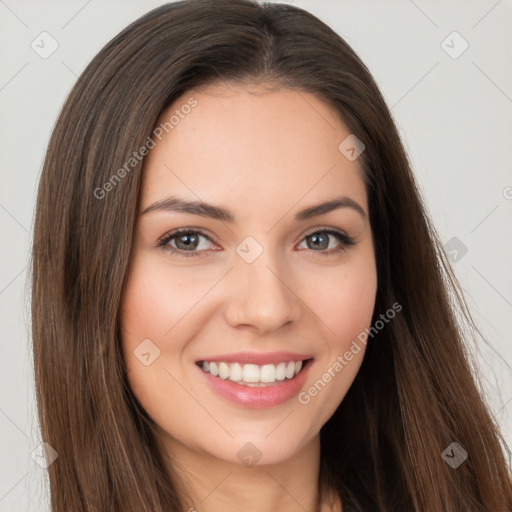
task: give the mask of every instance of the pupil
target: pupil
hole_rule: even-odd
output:
[[[197,242],[197,235],[183,234],[176,239],[176,244],[178,248],[188,248],[192,247],[195,248],[194,243],[195,242]],[[181,243],[184,239],[188,240],[184,242],[184,247],[179,247],[180,241]]]
[[[312,241],[318,241],[318,240],[323,238],[323,242],[324,243],[320,242],[320,245],[315,245],[315,247],[322,249],[326,249],[328,245],[328,240],[326,236],[314,234],[309,237]]]

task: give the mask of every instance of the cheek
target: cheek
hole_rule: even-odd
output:
[[[141,253],[134,256],[123,298],[120,315],[121,323],[122,347],[128,381],[134,394],[144,408],[153,419],[161,418],[169,404],[169,397],[173,396],[173,410],[186,410],[190,400],[179,384],[184,382],[183,371],[188,366],[182,361],[189,343],[201,329],[206,313],[202,307],[206,303],[202,300],[218,277],[210,271],[201,272],[175,268],[170,270],[168,265]]]
[[[311,303],[315,305],[313,309],[318,316],[325,328],[325,338],[333,350],[344,351],[349,344],[366,328],[370,325],[374,309],[377,286],[377,278],[374,260],[370,258],[366,261],[362,260],[339,271],[326,274],[322,277],[318,276],[315,282],[314,292],[311,296]]]
[[[154,267],[134,261],[130,271],[129,278],[124,294],[121,312],[121,328],[123,356],[129,384],[134,395],[149,416],[159,425],[169,422],[166,410],[169,404],[169,396],[173,397],[172,403],[180,410],[186,408],[180,388],[172,377],[176,372],[173,366],[180,363],[176,355],[180,350],[179,337],[175,336],[173,328],[185,313],[183,303],[188,301],[177,300],[177,296],[183,293],[184,286],[178,283],[166,281],[161,271]]]
[[[155,398],[155,390],[162,388],[156,384],[162,377],[162,370],[168,366],[170,342],[171,337],[169,332],[185,312],[181,312],[183,301],[176,300],[176,295],[182,292],[182,285],[166,282],[158,269],[146,264],[142,266],[142,261],[135,259],[129,273],[129,278],[124,293],[121,311],[121,330],[123,355],[130,385],[134,393],[147,410]]]
[[[377,286],[377,277],[373,256],[362,257],[346,265],[344,269],[317,276],[313,290],[308,299],[319,319],[318,325],[322,327],[322,347],[315,372],[312,373],[304,390],[299,396],[299,403],[305,405],[311,416],[315,417],[314,428],[319,428],[329,419],[341,402],[355,379],[363,360],[366,348],[364,341],[365,329],[370,327],[374,309]]]
[[[334,337],[336,345],[341,351],[366,328],[370,325],[374,309],[376,289],[376,284],[374,280],[366,278],[358,281],[348,278],[343,281],[344,287],[338,295],[337,300],[333,297],[329,303],[332,322],[332,328],[335,333]]]
[[[135,261],[129,273],[129,278],[124,294],[121,314],[123,331],[127,334],[125,338],[128,345],[141,341],[146,338],[157,340],[162,343],[171,338],[171,332],[190,311],[207,289],[207,283],[201,284],[201,279],[187,279],[177,271],[173,272],[159,264],[153,264],[149,261],[144,262],[141,257],[141,261]]]

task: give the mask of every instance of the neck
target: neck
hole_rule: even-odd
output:
[[[168,470],[173,472],[173,481],[181,483],[178,493],[186,511],[211,512],[237,512],[241,510],[248,512],[264,512],[274,510],[327,512],[333,510],[341,510],[341,508],[333,508],[325,501],[321,504],[319,488],[320,448],[319,436],[315,437],[288,459],[273,464],[246,466],[239,461],[235,462],[220,459],[202,451],[195,450],[168,436],[164,436],[161,440],[168,463]]]

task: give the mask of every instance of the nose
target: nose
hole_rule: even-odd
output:
[[[262,335],[272,332],[287,324],[295,322],[299,319],[302,311],[301,301],[294,289],[294,283],[290,276],[290,272],[284,272],[275,259],[267,256],[267,250],[255,261],[249,264],[241,259],[235,262],[235,267],[231,273],[230,282],[225,284],[228,288],[229,302],[225,311],[225,317],[230,326],[250,328]]]

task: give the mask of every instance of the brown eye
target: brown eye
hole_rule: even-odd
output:
[[[199,237],[195,234],[191,233],[189,234],[179,234],[174,237],[174,240],[177,248],[181,250],[189,250],[196,249],[199,243]]]

